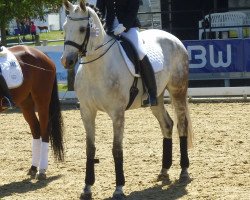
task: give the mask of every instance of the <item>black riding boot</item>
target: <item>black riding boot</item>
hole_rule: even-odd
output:
[[[5,97],[1,100],[1,105],[3,108],[7,108],[12,109],[14,107],[14,103],[11,96],[6,82],[2,74],[0,74],[0,90],[1,94]]]
[[[141,72],[141,76],[143,81],[144,81],[146,88],[147,86],[149,96],[148,99],[143,101],[143,107],[150,106],[155,106],[158,104],[157,101],[157,89],[156,82],[153,69],[148,57],[147,58],[147,54],[140,62],[141,62],[141,68],[140,66]]]

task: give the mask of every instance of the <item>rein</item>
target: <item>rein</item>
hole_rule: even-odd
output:
[[[81,62],[78,64],[87,64],[95,61],[99,59],[105,55],[115,43],[117,41],[113,38],[107,42],[96,49],[94,50],[96,50],[102,47],[107,44],[111,41],[114,40],[114,42],[110,45],[106,51],[96,58],[90,61],[85,62]]]
[[[104,43],[95,49],[96,50],[97,50],[106,45],[113,40],[115,39],[113,38],[108,41]]]

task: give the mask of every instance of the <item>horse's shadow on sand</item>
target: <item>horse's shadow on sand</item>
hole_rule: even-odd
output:
[[[162,183],[161,185],[157,185],[153,187],[140,191],[136,191],[131,193],[128,195],[126,195],[126,200],[174,200],[178,199],[182,197],[188,193],[186,189],[186,187],[190,181],[181,183],[177,180],[173,182],[169,182],[168,184]],[[112,198],[107,198],[103,200],[112,200]],[[169,186],[165,188],[166,185],[168,185]]]
[[[45,180],[34,182],[30,181],[32,180],[31,178],[16,182],[14,182],[0,186],[0,199],[11,195],[16,193],[18,194],[22,194],[28,192],[37,190],[45,187],[51,182],[60,178],[62,176],[60,175],[56,176],[49,177]]]

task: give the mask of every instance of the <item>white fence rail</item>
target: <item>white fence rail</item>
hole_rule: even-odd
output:
[[[244,99],[248,99],[246,98],[250,96],[250,87],[212,87],[208,88],[189,88],[188,91],[188,95],[189,99],[198,98],[218,97],[241,97]],[[66,92],[60,92],[59,97],[62,100],[76,100],[76,95],[74,91],[68,91]],[[166,91],[164,95],[165,98],[169,98],[169,93]]]

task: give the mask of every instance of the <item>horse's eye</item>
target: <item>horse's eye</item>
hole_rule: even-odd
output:
[[[86,28],[84,27],[80,27],[80,32],[83,33],[85,32]]]

